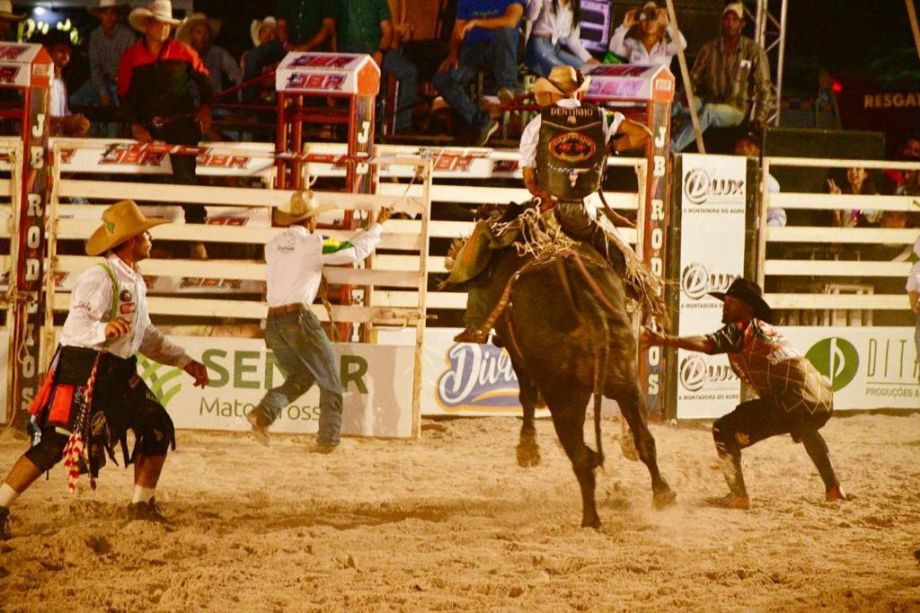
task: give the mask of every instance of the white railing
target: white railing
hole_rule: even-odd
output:
[[[905,195],[864,195],[813,193],[767,192],[767,181],[762,180],[763,192],[757,267],[760,284],[777,288],[765,297],[774,309],[789,311],[783,319],[784,323],[806,323],[828,325],[841,322],[872,324],[872,311],[905,310],[907,303],[902,283],[910,268],[907,256],[920,231],[916,226],[901,228],[869,227],[834,227],[826,225],[788,225],[784,227],[767,227],[766,222],[767,208],[776,207],[789,211],[868,210],[920,214],[920,197]],[[766,157],[762,165],[763,180],[777,167],[811,168],[818,172],[840,168],[891,169],[920,172],[920,163],[856,160],[814,159]],[[881,244],[890,248],[888,254],[879,253]],[[902,253],[901,257],[891,259],[894,252]],[[801,257],[811,247],[808,257]]]
[[[0,378],[0,425],[6,421],[8,401],[17,352],[13,346],[13,318],[10,311],[12,306],[17,302],[16,281],[16,269],[18,242],[17,222],[19,214],[22,174],[22,143],[19,138],[7,137],[0,137],[0,155],[3,159],[0,163],[0,362],[3,366],[4,373]]]
[[[156,227],[152,232],[156,240],[233,245],[263,245],[283,230],[270,227],[271,210],[291,199],[292,191],[251,188],[194,186],[95,180],[61,176],[62,144],[54,147],[55,170],[54,187],[48,213],[49,266],[46,281],[46,304],[43,355],[47,362],[55,344],[54,315],[67,309],[74,276],[100,260],[82,255],[82,244],[98,225],[104,207],[97,205],[128,197],[143,205],[169,203],[197,204],[240,211],[250,224],[245,226],[173,223]],[[364,326],[369,331],[375,326],[408,326],[416,329],[415,368],[413,395],[413,432],[420,427],[419,415],[422,351],[426,317],[431,164],[429,158],[386,157],[387,164],[412,168],[420,183],[412,199],[401,195],[372,195],[316,191],[320,203],[368,216],[386,206],[418,218],[411,225],[395,220],[385,223],[379,249],[393,251],[400,255],[370,258],[365,268],[325,267],[324,273],[330,283],[353,286],[354,304],[331,306],[333,321]],[[154,321],[163,317],[228,318],[235,320],[262,320],[268,312],[265,303],[251,294],[262,294],[265,266],[261,261],[241,259],[192,260],[175,258],[163,259],[146,259],[141,266],[145,276],[177,278],[209,278],[250,283],[249,296],[236,294],[183,296],[168,292],[148,297],[148,306]],[[374,304],[369,298],[381,288],[395,288],[412,293],[416,300],[391,307]],[[80,255],[58,255],[61,244],[78,241]],[[352,231],[324,229],[323,234],[343,239],[353,235]],[[328,321],[328,315],[321,305],[311,306],[321,321]],[[76,199],[89,204],[67,204]]]

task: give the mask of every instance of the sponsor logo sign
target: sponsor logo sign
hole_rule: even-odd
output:
[[[746,160],[741,156],[706,156],[686,154],[682,156],[681,196],[680,293],[679,333],[683,336],[711,333],[721,327],[722,302],[708,294],[726,291],[733,280],[742,274],[745,254]],[[717,417],[733,409],[739,401],[740,381],[733,373],[725,356],[707,356],[680,350],[678,356],[677,416],[681,418]]]
[[[139,357],[138,372],[169,413],[178,428],[243,431],[251,429],[244,415],[256,406],[266,391],[282,384],[285,379],[274,356],[260,339],[178,337],[172,339],[208,368],[211,383],[204,389],[193,387],[191,378],[179,369],[159,364]],[[413,347],[352,344],[334,344],[334,349],[339,362],[339,372],[344,394],[342,433],[347,435],[407,437],[412,435],[412,388],[404,382],[412,380]],[[301,397],[284,406],[272,428],[273,432],[296,433],[316,432],[319,413],[319,389],[314,385]]]
[[[816,327],[791,327],[783,330],[787,338],[798,348],[806,351],[806,355],[821,373],[828,377],[833,385],[835,410],[905,409],[914,410],[920,408],[920,367],[914,337],[915,329],[910,327],[846,327],[838,328]]]

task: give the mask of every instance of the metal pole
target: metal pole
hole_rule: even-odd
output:
[[[908,16],[911,26],[916,49],[918,54],[918,58],[920,58],[920,27],[918,27],[918,22],[914,0],[905,0]]]
[[[679,63],[692,123],[694,129],[696,142],[699,153],[705,154],[705,146],[703,140],[698,117],[694,101],[693,88],[684,52],[679,43],[677,46]],[[666,0],[670,24],[671,22],[673,28],[675,39],[680,41],[680,35],[674,7],[673,0]]]
[[[781,110],[782,82],[783,78],[785,47],[785,36],[787,20],[787,10],[788,0],[782,0],[781,9],[779,39],[777,43],[779,48],[775,88],[776,88],[776,108],[774,120],[774,125],[780,126]]]

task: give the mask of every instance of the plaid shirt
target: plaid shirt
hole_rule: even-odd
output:
[[[750,321],[729,324],[707,337],[713,345],[712,354],[727,353],[732,368],[742,381],[754,388],[761,398],[773,400],[777,405],[790,412],[804,410],[812,414],[831,411],[833,407],[833,391],[828,380],[772,326],[755,319]]]
[[[721,38],[709,42],[702,47],[697,57],[691,72],[695,95],[707,103],[728,104],[748,114],[753,103],[755,109],[753,119],[765,123],[775,106],[775,102],[771,85],[770,68],[766,53],[757,43],[742,36],[736,48],[732,53],[725,53]]]

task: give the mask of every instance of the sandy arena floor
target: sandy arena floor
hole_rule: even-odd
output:
[[[420,442],[348,440],[331,456],[306,454],[307,441],[279,435],[268,450],[241,435],[179,432],[179,450],[168,460],[159,495],[173,526],[125,522],[123,512],[131,487],[130,472],[111,466],[104,470],[97,493],[70,498],[60,466],[16,503],[15,538],[0,546],[0,610],[224,611],[297,610],[492,610],[779,609],[920,610],[920,567],[912,552],[920,546],[920,414],[905,416],[862,416],[832,419],[824,431],[846,488],[858,499],[842,504],[824,503],[822,486],[803,449],[786,438],[768,440],[745,453],[745,468],[755,507],[749,512],[707,509],[703,499],[724,493],[708,428],[654,426],[662,470],[680,496],[676,508],[653,512],[646,470],[619,455],[616,423],[605,419],[607,470],[599,475],[598,499],[603,525],[599,531],[581,529],[578,486],[548,421],[539,422],[544,464],[531,470],[517,467],[514,452],[520,421],[504,418],[426,421]],[[0,437],[0,466],[4,473],[25,445],[7,432]]]

